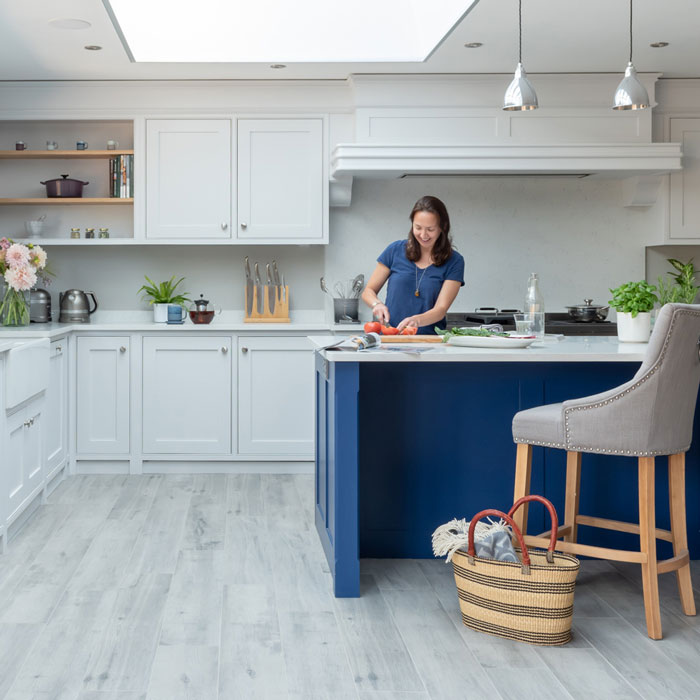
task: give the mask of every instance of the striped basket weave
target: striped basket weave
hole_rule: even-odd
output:
[[[570,642],[575,582],[581,564],[575,556],[554,552],[558,526],[556,512],[550,502],[539,496],[527,496],[516,502],[508,514],[491,509],[480,512],[470,521],[468,551],[458,550],[453,555],[453,564],[463,622],[473,629],[509,639],[542,645],[561,645]],[[488,515],[501,517],[509,523],[520,544],[517,550],[523,564],[476,557],[474,547],[474,528],[479,519]],[[528,550],[521,533],[510,516],[523,503],[530,500],[545,503],[552,517],[552,531],[548,551]]]

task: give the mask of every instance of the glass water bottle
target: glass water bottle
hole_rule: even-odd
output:
[[[538,273],[531,273],[528,282],[528,287],[524,307],[524,312],[532,314],[533,327],[533,334],[540,340],[544,340],[545,326],[545,317],[544,302],[542,294],[539,288]]]

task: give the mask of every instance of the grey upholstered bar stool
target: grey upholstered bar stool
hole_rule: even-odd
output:
[[[567,450],[566,494],[564,524],[560,531],[565,541],[557,543],[557,550],[605,559],[641,563],[648,637],[659,640],[662,636],[659,603],[658,574],[676,570],[682,608],[686,615],[696,615],[691,580],[686,529],[685,489],[685,453],[690,447],[700,376],[700,305],[667,304],[659,312],[642,365],[630,382],[600,394],[520,411],[513,419],[513,435],[517,448],[514,501],[529,493],[532,444]],[[638,456],[639,525],[578,514],[581,456],[583,452]],[[640,534],[640,551],[628,551],[576,544],[578,524]],[[655,456],[668,455],[668,463],[671,531],[657,529],[655,523],[654,475]],[[657,561],[656,538],[672,542],[674,557],[663,561]],[[514,519],[525,534],[527,511],[521,507]],[[524,540],[530,544],[547,545],[544,534]]]

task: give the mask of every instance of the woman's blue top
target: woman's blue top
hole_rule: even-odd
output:
[[[386,299],[386,304],[389,310],[391,325],[396,326],[406,317],[426,312],[434,307],[445,280],[458,281],[464,287],[464,257],[454,250],[448,260],[440,266],[431,265],[423,270],[406,257],[406,239],[392,242],[378,257],[378,261],[390,269]],[[446,319],[444,318],[436,323],[418,328],[418,334],[434,334],[434,327],[446,328]],[[417,285],[419,289],[419,297],[414,296]]]

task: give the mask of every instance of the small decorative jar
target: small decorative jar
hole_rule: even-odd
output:
[[[73,239],[79,239],[80,237],[80,228],[71,228],[70,233],[70,238]]]
[[[85,231],[85,238],[88,239],[94,239],[95,237],[95,229],[93,228],[86,228]]]
[[[15,144],[15,149],[18,151],[23,151],[27,149],[27,144],[21,140],[17,140]]]
[[[99,229],[99,238],[101,239],[105,239],[109,238],[109,231],[107,227],[104,227]]]

